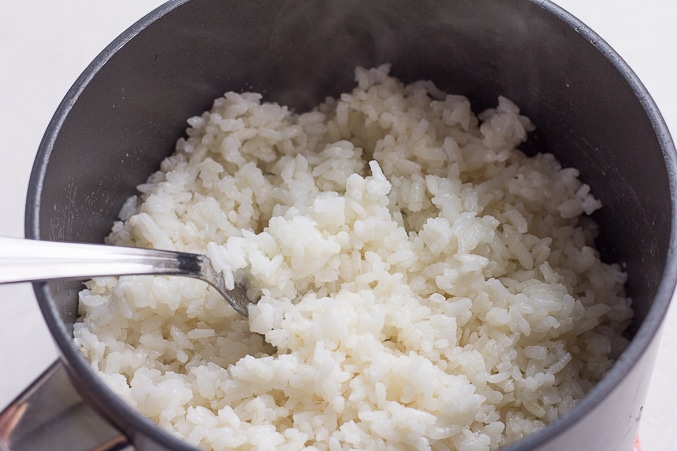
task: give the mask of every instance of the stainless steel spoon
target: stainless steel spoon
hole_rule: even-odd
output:
[[[221,272],[216,271],[206,255],[172,251],[78,243],[56,242],[0,237],[0,284],[58,279],[82,279],[99,276],[143,275],[169,275],[186,276],[203,280],[213,286],[229,303],[239,313],[247,317],[249,300],[244,286],[236,284],[234,290],[227,289]]]

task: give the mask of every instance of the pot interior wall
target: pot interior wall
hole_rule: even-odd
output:
[[[51,129],[41,151],[44,178],[32,204],[35,236],[43,239],[102,242],[125,199],[158,167],[184,129],[186,119],[207,109],[213,99],[228,90],[262,92],[266,100],[283,102],[299,110],[307,110],[328,95],[335,95],[352,87],[354,67],[392,63],[392,72],[406,81],[431,79],[447,92],[467,95],[477,111],[495,105],[498,94],[513,99],[538,127],[524,150],[553,152],[564,164],[577,167],[606,207],[595,217],[601,227],[599,244],[607,261],[625,261],[630,276],[628,284],[640,322],[647,311],[662,275],[670,229],[669,192],[665,166],[653,128],[639,101],[622,76],[587,40],[533,3],[509,1],[397,2],[320,1],[301,4],[291,1],[223,2],[216,0],[195,0],[180,6],[147,28],[110,58],[90,81],[79,84],[82,91],[69,111],[62,111],[61,126]],[[64,291],[59,283],[51,291],[67,324],[75,319],[75,288]]]
[[[447,92],[469,96],[476,111],[496,105],[498,95],[509,96],[538,127],[524,148],[526,152],[547,151],[555,154],[566,166],[576,166],[605,206],[595,217],[600,226],[599,245],[606,261],[625,261],[629,275],[628,290],[634,300],[637,328],[650,308],[664,269],[670,233],[670,197],[667,172],[658,140],[643,105],[621,72],[583,36],[537,4],[523,1],[459,0],[453,2],[392,0],[361,1],[355,0],[299,2],[288,0],[260,0],[253,2],[225,2],[221,0],[194,0],[177,7],[139,33],[105,61],[109,52],[94,63],[95,76],[80,79],[55,117],[41,147],[28,200],[28,232],[31,238],[102,243],[123,203],[171,151],[185,128],[185,119],[210,107],[212,99],[229,90],[263,92],[265,100],[284,102],[303,112],[326,97],[352,88],[354,67],[392,63],[392,73],[406,81],[430,79]],[[47,284],[45,297],[54,303],[65,341],[76,318],[78,282]]]

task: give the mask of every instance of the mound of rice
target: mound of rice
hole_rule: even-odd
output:
[[[108,241],[114,244],[208,253],[231,282],[245,278],[258,303],[249,307],[249,318],[240,317],[208,284],[188,278],[138,277],[104,278],[91,281],[80,297],[80,319],[74,328],[74,340],[102,378],[131,405],[169,431],[204,449],[400,449],[493,450],[541,428],[574,405],[604,375],[627,343],[621,336],[632,315],[620,266],[603,264],[592,244],[597,229],[587,216],[601,206],[573,168],[564,168],[547,152],[528,158],[516,148],[534,127],[507,98],[498,98],[498,106],[474,116],[467,98],[443,93],[428,81],[405,85],[389,75],[388,65],[370,70],[356,69],[356,89],[300,115],[251,93],[229,93],[215,101],[212,110],[190,120],[186,138],[179,141],[175,151],[125,205]]]

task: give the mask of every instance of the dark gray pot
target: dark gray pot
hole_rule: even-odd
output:
[[[637,78],[615,52],[582,23],[547,1],[539,0],[332,0],[295,1],[291,0],[183,0],[169,2],[129,29],[101,54],[71,88],[46,131],[34,167],[27,200],[26,237],[47,240],[102,242],[125,199],[158,167],[184,129],[186,119],[210,107],[212,99],[231,89],[261,91],[267,100],[283,102],[303,111],[327,96],[352,88],[353,67],[393,63],[393,74],[408,82],[427,77],[449,92],[467,95],[477,110],[494,105],[499,93],[515,101],[539,128],[526,146],[527,151],[545,150],[553,153],[566,165],[576,166],[605,206],[595,217],[601,227],[599,246],[605,260],[626,262],[629,276],[627,287],[637,313],[631,329],[632,343],[606,378],[564,417],[506,450],[631,450],[657,348],[660,327],[672,295],[677,275],[674,234],[676,165],[674,146],[657,108]],[[62,361],[81,395],[128,436],[138,449],[188,449],[186,445],[160,430],[116,398],[91,371],[72,343],[71,327],[76,317],[78,283],[35,283],[35,291],[47,323],[63,355]]]

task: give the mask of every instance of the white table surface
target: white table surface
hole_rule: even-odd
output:
[[[1,0],[0,5],[0,155],[0,203],[3,213],[0,217],[0,236],[23,237],[23,213],[27,186],[33,159],[46,126],[65,93],[91,60],[113,39],[139,18],[161,4],[162,0],[71,0],[60,2],[52,0]],[[670,0],[558,0],[559,4],[590,26],[626,60],[646,86],[661,110],[673,134],[677,137],[677,29],[673,26],[677,13],[677,3]],[[4,407],[56,358],[57,354],[29,284],[0,286],[0,410]],[[672,383],[677,365],[671,357],[677,343],[677,301],[668,316],[659,354],[640,426],[640,437],[645,451],[677,450],[677,392]]]

